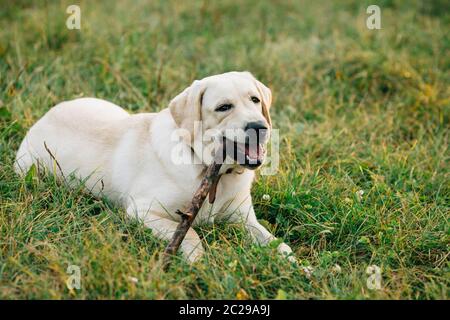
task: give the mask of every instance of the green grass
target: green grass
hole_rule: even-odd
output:
[[[111,298],[196,298],[381,299],[447,299],[450,276],[449,249],[449,140],[450,68],[449,9],[447,1],[377,1],[382,13],[382,31],[365,28],[366,8],[373,1],[217,1],[119,1],[81,1],[82,27],[80,31],[65,29],[66,8],[73,1],[1,1],[0,23],[0,298],[102,299]],[[280,129],[281,165],[276,176],[260,176],[252,189],[257,215],[270,230],[291,245],[301,264],[293,267],[277,256],[273,248],[255,247],[240,226],[221,225],[199,228],[207,253],[204,260],[192,267],[178,260],[169,272],[163,274],[157,261],[164,245],[141,225],[126,218],[124,211],[79,190],[69,190],[49,176],[20,178],[12,170],[15,153],[28,128],[57,102],[82,96],[103,97],[136,113],[163,110],[171,99],[195,79],[231,70],[249,70],[272,89],[274,100],[272,111],[274,126]],[[82,290],[68,290],[65,284],[67,265],[81,266]],[[366,268],[372,264],[382,268],[381,290],[368,290]],[[302,269],[310,265],[314,271],[309,278]],[[263,194],[270,194],[271,200],[262,200]]]

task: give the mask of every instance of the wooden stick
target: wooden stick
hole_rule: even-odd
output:
[[[177,251],[193,222],[209,192],[211,192],[212,187],[216,188],[219,178],[220,178],[219,173],[223,160],[223,149],[221,145],[216,154],[213,161],[207,169],[206,173],[194,195],[190,205],[186,212],[176,211],[177,214],[181,215],[182,220],[178,225],[170,242],[165,249],[163,257],[163,269],[167,270],[170,264],[171,258]],[[214,192],[214,197],[215,195],[215,189]]]

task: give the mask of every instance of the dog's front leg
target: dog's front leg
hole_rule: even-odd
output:
[[[266,245],[275,240],[277,238],[271,234],[266,228],[259,223],[257,219],[254,211],[253,206],[251,206],[248,214],[245,218],[245,226],[251,235],[255,242],[261,245]],[[277,249],[282,255],[287,257],[289,261],[293,262],[297,262],[296,258],[292,255],[292,250],[286,243],[282,243],[278,245]]]
[[[143,221],[144,225],[152,230],[154,235],[161,239],[170,241],[178,225],[178,222],[172,220],[164,217],[162,213],[152,210],[150,205],[138,208],[134,206],[130,206],[127,210],[128,215],[132,217],[137,218]],[[190,228],[181,244],[180,249],[183,255],[190,264],[196,261],[203,255],[204,251],[200,238],[193,228]]]

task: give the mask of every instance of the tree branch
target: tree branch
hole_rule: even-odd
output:
[[[211,165],[207,169],[206,173],[194,195],[188,210],[185,212],[178,210],[175,212],[180,215],[182,219],[176,229],[171,241],[165,249],[163,259],[163,269],[167,270],[170,264],[171,258],[174,254],[175,255],[193,222],[209,192],[214,192],[214,198],[215,196],[215,190],[210,190],[217,187],[217,183],[220,178],[219,172],[223,161],[223,149],[221,146],[217,152]]]

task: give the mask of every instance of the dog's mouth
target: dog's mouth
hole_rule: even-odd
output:
[[[249,142],[241,143],[234,141],[228,139],[224,137],[223,139],[224,145],[224,152],[237,163],[242,166],[251,169],[255,169],[262,165],[264,161],[266,152],[264,144],[257,142],[253,143]]]

